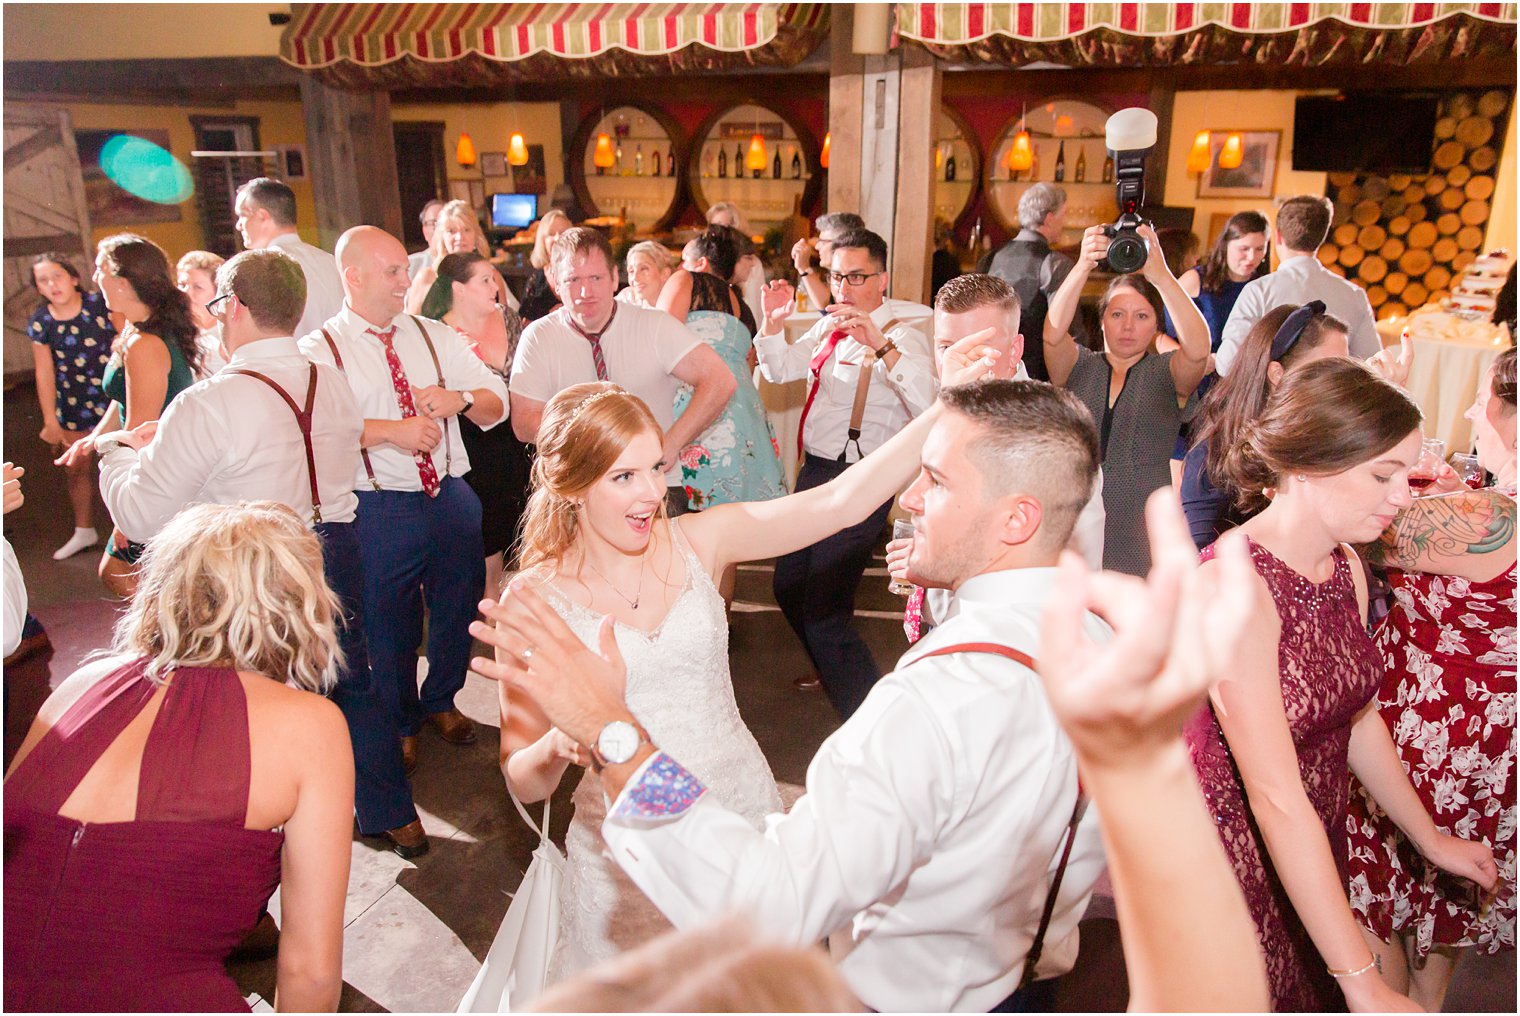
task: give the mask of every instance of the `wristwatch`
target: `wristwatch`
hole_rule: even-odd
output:
[[[876,351],[877,358],[880,359],[890,352],[901,352],[893,339],[887,337],[882,345]]]
[[[127,446],[114,437],[104,436],[95,442],[95,451],[97,455],[103,456],[114,450]]]
[[[633,758],[641,744],[651,744],[647,734],[640,726],[627,721],[615,720],[604,726],[595,743],[590,746],[593,771],[600,773],[606,766],[626,763]]]
[[[814,269],[810,268],[798,269],[799,279],[806,278],[810,276],[814,273]]]
[[[471,390],[459,390],[458,395],[459,393],[464,402],[466,412],[475,406],[475,399]]]

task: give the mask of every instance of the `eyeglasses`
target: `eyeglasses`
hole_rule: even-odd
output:
[[[853,287],[861,286],[870,279],[885,274],[884,270],[870,273],[855,272],[843,273],[829,271],[828,276],[831,283],[838,285],[848,284]]]
[[[234,296],[234,293],[229,292],[220,295],[204,305],[206,310],[214,317],[219,317],[221,312],[222,305]]]
[[[422,224],[425,229],[435,228],[439,220],[435,217],[430,219],[423,219]]]

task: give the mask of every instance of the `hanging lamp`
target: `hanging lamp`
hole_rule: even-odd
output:
[[[826,132],[825,138],[823,144],[820,154],[819,161],[821,168],[828,170],[830,162],[831,138],[831,132]]]
[[[521,132],[513,132],[510,137],[507,154],[507,162],[513,166],[525,166],[529,160],[528,151],[524,136]]]
[[[1210,129],[1201,129],[1196,134],[1186,160],[1186,171],[1192,173],[1203,173],[1208,169],[1212,159],[1211,143],[1212,137]]]
[[[613,167],[615,163],[615,156],[610,135],[605,132],[601,132],[597,134],[593,156],[593,164],[600,172]]]
[[[1033,161],[1032,143],[1030,134],[1027,128],[1027,107],[1021,113],[1020,129],[1015,135],[1007,157],[1007,164],[1011,174],[1028,171],[1032,167]]]
[[[1236,169],[1243,163],[1243,135],[1238,131],[1231,131],[1227,135],[1219,155],[1218,164],[1221,169]]]
[[[763,136],[757,131],[751,137],[746,157],[746,168],[752,171],[763,171],[767,165],[767,158]]]
[[[461,167],[470,167],[475,165],[477,161],[477,153],[471,135],[467,133],[462,133],[458,140],[456,148],[456,160]]]

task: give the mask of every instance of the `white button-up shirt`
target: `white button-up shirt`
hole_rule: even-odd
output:
[[[294,334],[303,336],[320,327],[322,323],[337,313],[344,303],[344,293],[339,269],[334,255],[320,248],[302,241],[295,232],[281,234],[270,240],[268,246],[290,256],[301,266],[307,285],[307,300],[303,314]]]
[[[920,330],[902,322],[887,328],[894,319],[893,308],[885,303],[870,314],[872,321],[897,345],[900,355],[890,371],[879,358],[872,365],[873,376],[863,412],[858,452],[853,442],[846,443],[862,364],[873,352],[851,336],[841,339],[821,369],[817,395],[808,411],[802,439],[805,452],[835,461],[843,450],[850,463],[879,447],[932,404],[938,388],[930,345]],[[810,360],[835,329],[832,316],[824,316],[803,336],[789,345],[783,331],[755,336],[754,343],[762,375],[774,385],[806,379],[811,385]]]
[[[602,834],[618,864],[677,927],[691,926],[732,907],[750,915],[761,932],[801,945],[829,937],[831,952],[851,989],[865,1004],[882,1011],[987,1011],[1017,988],[1079,790],[1074,753],[1032,671],[999,655],[965,653],[925,659],[935,649],[965,642],[997,642],[1038,657],[1040,617],[1055,580],[1054,568],[997,571],[970,579],[959,589],[954,616],[912,648],[871,691],[860,709],[824,743],[808,769],[807,792],[788,814],[770,816],[763,834],[716,801],[663,752],[646,761],[609,811]],[[1072,968],[1077,950],[1077,927],[1104,862],[1094,808],[1082,819],[1045,942],[1039,975],[1049,978]],[[1097,641],[1111,636],[1103,622],[1088,614],[1084,628]]]
[[[673,373],[682,359],[703,342],[701,338],[667,312],[620,301],[613,318],[599,340],[609,380],[643,400],[662,429],[668,432],[674,420],[674,403],[682,381]],[[519,340],[511,373],[511,390],[522,397],[544,403],[569,386],[598,380],[590,342],[572,326],[567,310],[562,307],[527,326]],[[669,486],[681,485],[681,469],[679,461],[672,463],[666,477]]]
[[[1278,270],[1248,283],[1238,297],[1224,328],[1220,346],[1215,355],[1217,373],[1227,374],[1249,330],[1271,310],[1282,305],[1299,306],[1315,300],[1324,301],[1328,313],[1347,324],[1350,354],[1363,360],[1380,352],[1381,346],[1371,306],[1364,290],[1359,286],[1329,271],[1312,255],[1296,255],[1282,262]]]
[[[236,350],[225,369],[186,390],[168,405],[152,441],[139,452],[121,445],[106,452],[100,460],[100,491],[117,527],[133,541],[144,542],[159,532],[179,511],[194,503],[233,504],[242,501],[273,500],[285,504],[310,524],[313,518],[307,458],[300,428],[290,407],[261,380],[231,373],[240,368],[252,369],[278,383],[300,407],[306,403],[311,365],[292,337],[253,341]],[[325,522],[352,522],[357,500],[352,489],[364,419],[345,378],[333,367],[318,366],[317,390],[312,415],[312,436],[322,517]]]
[[[481,428],[489,429],[507,418],[507,390],[501,378],[487,368],[455,330],[440,322],[399,314],[385,328],[396,327],[393,342],[408,382],[414,389],[437,385],[454,391],[488,389],[503,401],[503,416]],[[337,314],[322,325],[336,344],[346,376],[365,419],[398,420],[404,419],[382,342],[368,330],[386,331],[355,313],[345,302]],[[377,483],[385,490],[421,491],[422,484],[417,461],[411,453],[389,443],[379,443],[367,449]],[[456,416],[443,421],[445,437],[430,454],[439,476],[462,477],[470,468]],[[301,351],[319,363],[336,364],[331,350],[320,329],[300,339]],[[357,469],[350,481],[356,489],[372,489],[361,461],[356,463]],[[426,328],[438,357],[437,369],[417,324]]]

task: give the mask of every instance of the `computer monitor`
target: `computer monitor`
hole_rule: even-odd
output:
[[[531,225],[538,217],[538,196],[531,194],[512,194],[498,193],[491,195],[491,226],[497,229],[521,229]]]

